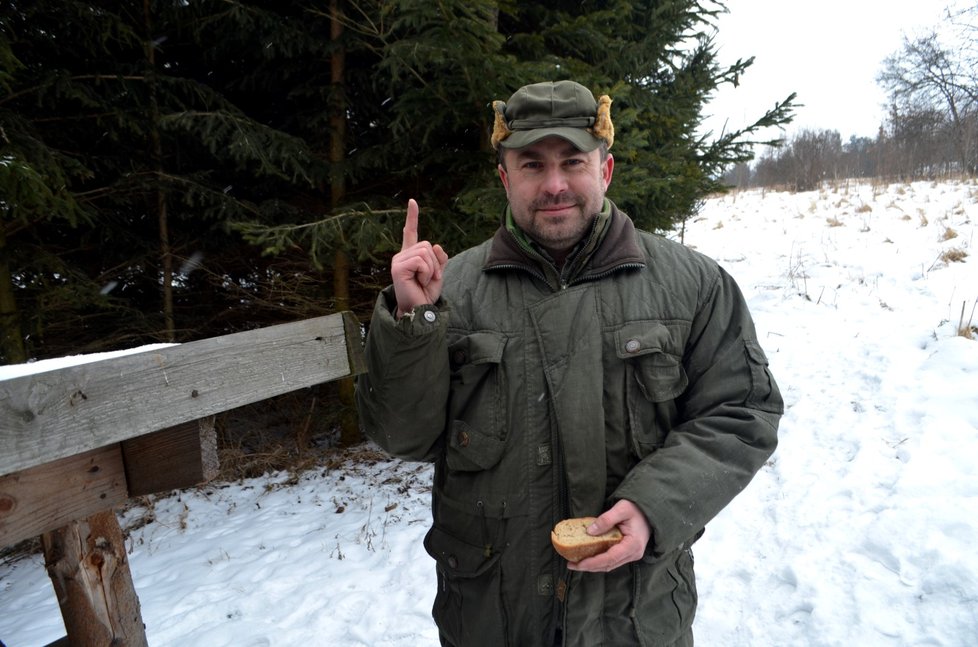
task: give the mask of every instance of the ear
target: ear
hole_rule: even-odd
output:
[[[508,195],[509,189],[508,174],[506,170],[502,164],[498,164],[497,169],[500,179]]]
[[[604,183],[604,188],[606,192],[610,184],[613,176],[614,160],[613,156],[609,153],[603,163],[601,171]]]

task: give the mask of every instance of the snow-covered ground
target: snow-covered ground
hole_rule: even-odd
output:
[[[974,245],[978,187],[974,182],[922,183],[881,186],[851,183],[813,193],[743,192],[709,200],[686,228],[684,241],[718,260],[736,277],[748,298],[766,350],[787,402],[778,451],[749,487],[710,526],[696,548],[700,608],[695,627],[698,644],[737,647],[809,645],[978,645],[978,348],[978,342],[956,335],[963,305],[967,323],[978,299],[978,260]],[[217,484],[148,500],[120,515],[129,535],[130,564],[151,646],[434,646],[438,637],[429,615],[435,584],[433,565],[420,543],[428,524],[429,466],[392,461],[365,444],[352,459],[298,475],[281,473],[233,484]],[[56,602],[39,555],[0,563],[0,639],[9,647],[42,646],[65,634]],[[955,249],[970,254],[960,262],[942,260],[942,254]]]

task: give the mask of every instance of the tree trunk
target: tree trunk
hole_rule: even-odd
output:
[[[0,351],[8,364],[24,363],[28,359],[17,308],[10,266],[10,256],[5,231],[0,224]]]
[[[332,103],[330,107],[331,136],[329,154],[331,169],[330,204],[334,212],[341,204],[345,197],[345,179],[342,166],[345,156],[346,115],[344,86],[345,80],[345,52],[338,44],[343,32],[340,0],[330,0],[331,40],[335,46],[331,59]],[[344,446],[352,445],[360,441],[361,437],[355,405],[355,385],[353,377],[338,381],[340,404],[340,444]],[[346,250],[339,246],[333,256],[333,291],[337,311],[350,310],[350,260]]]
[[[42,535],[46,567],[59,602],[70,645],[89,647],[148,647],[138,599],[132,581],[127,559],[123,535],[114,511],[109,510]]]
[[[146,33],[145,50],[149,69],[146,77],[150,92],[150,106],[149,115],[151,123],[149,128],[152,160],[154,165],[156,192],[155,198],[159,232],[162,278],[162,308],[164,320],[165,340],[169,342],[175,342],[175,323],[173,299],[173,258],[170,240],[166,199],[162,186],[163,171],[162,166],[163,151],[159,127],[160,119],[155,70],[155,48],[152,28],[150,0],[144,0],[144,16]]]

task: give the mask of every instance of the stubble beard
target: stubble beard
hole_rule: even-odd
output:
[[[528,235],[545,248],[557,252],[565,252],[578,243],[589,229],[594,218],[600,210],[600,201],[595,205],[589,206],[587,198],[580,194],[566,194],[536,199],[528,205],[521,219],[528,224],[524,229]],[[561,205],[574,205],[579,213],[571,216],[558,223],[548,222],[547,217],[541,213],[542,209]]]

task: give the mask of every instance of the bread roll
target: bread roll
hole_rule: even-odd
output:
[[[604,552],[622,540],[623,536],[617,527],[603,534],[595,536],[587,535],[586,528],[595,521],[595,517],[569,518],[559,522],[551,532],[551,539],[554,549],[563,557],[571,562],[577,562],[587,558]]]

